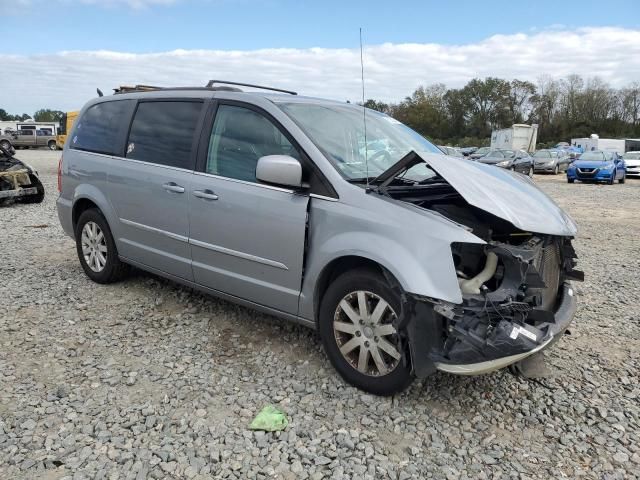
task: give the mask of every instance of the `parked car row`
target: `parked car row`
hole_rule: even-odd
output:
[[[465,156],[460,149],[448,146],[438,146],[445,155],[465,158],[482,163],[493,165],[531,176],[535,173],[550,173],[555,175],[566,171],[568,183],[573,183],[577,180],[585,182],[604,182],[613,184],[616,180],[620,183],[624,183],[627,176],[640,176],[640,151],[627,152],[624,156],[620,156],[614,151],[591,151],[583,153],[576,158],[569,149],[563,148],[546,149],[538,150],[533,156],[523,150],[492,149],[488,147],[482,147]]]

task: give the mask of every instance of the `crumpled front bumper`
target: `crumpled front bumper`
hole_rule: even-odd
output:
[[[549,347],[557,341],[568,327],[573,319],[577,308],[577,302],[575,290],[570,281],[566,281],[563,286],[559,305],[554,314],[554,321],[547,324],[539,325],[538,328],[546,328],[547,333],[545,337],[538,342],[537,346],[528,351],[495,359],[475,363],[455,364],[450,364],[436,361],[435,366],[438,370],[450,373],[464,375],[476,375],[491,372],[509,366]],[[517,336],[522,332],[515,329],[505,333],[505,335],[513,336]],[[507,337],[503,340],[508,341]]]

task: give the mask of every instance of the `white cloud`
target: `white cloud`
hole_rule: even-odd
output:
[[[79,108],[89,98],[95,96],[95,88],[99,87],[106,93],[118,85],[139,83],[165,86],[186,85],[204,85],[211,78],[269,85],[298,91],[302,94],[354,101],[360,98],[360,59],[358,49],[312,49],[266,49],[246,51],[186,50],[142,54],[106,51],[72,51],[30,56],[0,54],[2,69],[0,108],[13,112],[31,112],[42,107],[69,109]],[[559,78],[574,73],[590,76],[598,75],[618,88],[640,78],[640,30],[602,27],[565,31],[552,30],[527,34],[495,35],[480,42],[456,46],[435,44],[385,44],[365,47],[366,96],[387,101],[402,99],[420,85],[442,82],[450,86],[461,86],[471,78],[489,76],[535,80],[543,74]]]

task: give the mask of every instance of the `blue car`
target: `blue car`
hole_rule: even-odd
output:
[[[625,182],[626,173],[624,161],[616,152],[595,150],[583,153],[580,158],[571,163],[567,171],[567,179],[568,183],[574,183],[575,179],[585,182],[605,182],[612,184],[617,180],[621,183]]]

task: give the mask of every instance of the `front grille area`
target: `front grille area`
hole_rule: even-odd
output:
[[[597,173],[597,169],[595,168],[577,168],[577,172],[580,176],[587,177],[593,177]]]

